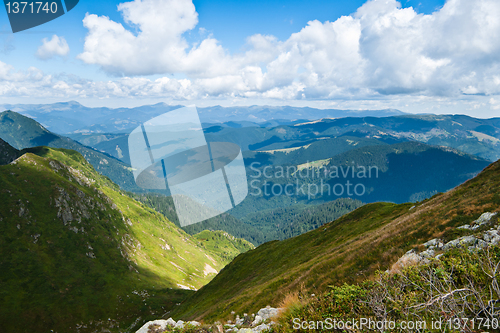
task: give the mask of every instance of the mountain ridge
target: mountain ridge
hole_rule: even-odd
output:
[[[199,244],[199,240],[187,234],[161,215],[129,197],[107,178],[97,173],[81,154],[71,150],[42,147],[24,149],[18,158],[6,165],[0,166],[0,281],[2,288],[0,292],[0,332],[25,332],[70,331],[91,332],[98,330],[129,331],[143,320],[161,315],[212,278],[235,252],[227,253],[214,248],[209,251]]]

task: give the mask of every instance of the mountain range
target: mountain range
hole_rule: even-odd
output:
[[[247,173],[250,193],[242,203],[228,212],[231,216],[225,215],[216,217],[193,227],[185,228],[191,235],[207,229],[223,230],[257,245],[270,240],[295,236],[299,230],[307,231],[313,226],[318,227],[316,220],[321,216],[322,224],[341,216],[334,212],[346,213],[358,207],[352,200],[348,205],[349,210],[317,210],[318,214],[294,225],[303,225],[299,228],[288,228],[294,223],[293,219],[276,220],[271,229],[255,222],[267,220],[266,213],[275,214],[277,209],[283,210],[279,216],[291,216],[313,204],[338,205],[330,202],[345,197],[362,202],[390,201],[398,203],[421,200],[439,192],[447,191],[475,175],[488,164],[487,160],[450,148],[431,145],[408,139],[387,130],[385,136],[381,136],[379,127],[375,130],[375,123],[406,130],[415,125],[415,132],[427,130],[432,126],[450,123],[450,119],[431,122],[428,115],[423,122],[419,117],[405,117],[328,119],[273,127],[238,126],[233,122],[204,128],[207,141],[228,141],[237,143],[242,147]],[[117,152],[114,140],[106,141],[112,134],[93,134],[85,137],[97,140],[84,141],[88,146],[58,134],[52,133],[34,120],[12,111],[0,112],[0,137],[18,149],[44,145],[59,148],[77,150],[99,172],[108,177],[124,190],[140,193],[146,192],[135,185],[131,167],[108,152],[97,150],[98,145],[107,144]],[[166,214],[171,221],[176,221],[175,209],[164,192],[160,194],[164,199],[149,200],[150,207]],[[473,138],[465,138],[472,150],[478,149],[477,154],[481,155],[486,144],[491,151],[499,148],[488,140],[479,141]],[[361,179],[350,171],[359,166],[376,170],[372,177]],[[291,167],[301,171],[296,174],[283,176],[276,175],[276,170]],[[293,196],[268,190],[284,189],[290,183],[295,190]],[[354,136],[357,126],[370,129],[364,136]],[[478,128],[478,123],[484,120],[469,120],[465,126]],[[116,139],[126,143],[128,135],[120,134]],[[322,170],[324,177],[313,176],[312,171]],[[313,186],[312,192],[303,191],[304,186]],[[274,170],[269,177],[265,176],[264,171]],[[354,186],[350,191],[347,187],[347,180]],[[487,133],[498,136],[495,128]],[[339,170],[336,177],[330,173],[335,169]],[[122,152],[128,152],[128,146],[123,146]],[[495,120],[487,120],[494,125]],[[261,148],[251,150],[256,145]],[[357,194],[352,191],[357,186]]]
[[[248,196],[240,205],[213,219],[181,229],[170,196],[135,189],[130,166],[119,157],[95,148],[99,144],[114,145],[127,139],[127,133],[76,134],[84,144],[50,131],[36,121],[17,112],[0,112],[0,296],[0,332],[133,332],[149,320],[166,316],[187,320],[224,320],[232,317],[231,311],[251,313],[268,305],[278,306],[290,295],[299,291],[305,294],[326,292],[332,285],[353,284],[372,278],[377,271],[388,269],[409,250],[418,249],[430,239],[440,238],[444,243],[466,234],[467,230],[456,228],[476,220],[483,214],[500,212],[500,162],[489,163],[498,155],[499,119],[475,119],[470,117],[425,115],[306,120],[268,120],[263,126],[251,121],[227,121],[217,124],[204,122],[204,131],[208,142],[229,141],[242,146],[250,192],[260,189],[260,194]],[[282,195],[271,192],[295,183],[300,189],[327,184],[333,189],[341,181],[363,184],[364,195],[326,195],[307,192],[296,195]],[[374,177],[360,177],[360,167],[373,168]],[[122,152],[129,149],[118,145]]]

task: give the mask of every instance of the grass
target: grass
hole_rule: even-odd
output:
[[[287,294],[303,287],[309,293],[322,293],[332,285],[353,284],[372,278],[377,270],[387,270],[400,257],[407,251],[435,237],[447,239],[455,236],[455,227],[466,222],[470,223],[482,213],[488,211],[499,211],[498,198],[500,191],[500,161],[489,166],[475,178],[446,193],[437,195],[422,202],[402,204],[380,203],[368,204],[341,218],[312,231],[287,240],[269,242],[239,256],[223,269],[212,281],[190,297],[174,310],[173,314],[182,319],[200,319],[211,320],[228,318],[230,311],[251,313],[267,305],[278,305]]]
[[[215,271],[221,270],[234,252],[228,253],[224,260],[199,244],[199,240],[188,235],[160,214],[129,197],[106,177],[98,174],[82,155],[72,150],[38,147],[23,150],[24,155],[11,164],[0,167],[0,289],[0,332],[46,332],[52,330],[61,332],[78,330],[84,332],[108,329],[112,332],[132,331],[146,321],[159,317],[194,292],[180,288],[198,289],[212,279],[215,274],[205,273],[208,266]]]
[[[439,260],[435,259],[427,264],[409,267],[396,274],[391,274],[379,271],[375,273],[374,278],[355,284],[346,284],[328,287],[325,292],[300,303],[294,302],[288,305],[277,319],[278,325],[272,327],[272,333],[291,332],[301,327],[308,328],[315,327],[317,332],[327,332],[333,330],[327,326],[328,322],[354,320],[358,323],[359,332],[371,332],[375,330],[360,325],[361,318],[375,322],[391,323],[395,327],[385,330],[392,332],[405,332],[410,330],[403,328],[403,323],[419,324],[422,329],[414,331],[433,332],[466,332],[497,331],[497,321],[492,319],[498,317],[498,307],[490,308],[491,302],[495,304],[499,291],[496,277],[492,273],[500,260],[500,250],[497,246],[485,250],[473,252],[464,249],[451,251],[443,255]],[[442,327],[433,327],[432,324],[442,321]],[[333,332],[341,332],[339,328]],[[443,330],[447,324],[447,329]]]

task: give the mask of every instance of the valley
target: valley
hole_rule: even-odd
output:
[[[181,228],[169,190],[145,190],[135,185],[128,153],[128,126],[113,132],[86,131],[55,134],[33,119],[12,111],[0,112],[0,281],[5,288],[0,293],[0,302],[6,310],[0,313],[0,330],[11,332],[80,331],[134,332],[150,319],[169,318],[200,321],[204,326],[219,321],[234,320],[234,313],[255,313],[269,305],[277,308],[294,295],[321,295],[316,298],[305,297],[299,308],[304,309],[320,302],[333,302],[324,293],[347,284],[357,286],[373,280],[380,271],[389,270],[409,250],[422,248],[422,244],[435,237],[447,242],[466,236],[468,231],[457,227],[478,219],[484,212],[499,212],[500,169],[498,164],[500,132],[498,119],[476,119],[461,116],[407,115],[388,115],[379,118],[359,114],[353,117],[298,120],[273,118],[261,123],[239,119],[217,123],[204,122],[203,131],[208,142],[232,142],[241,146],[249,193],[240,205],[208,220]],[[167,110],[155,105],[140,117]],[[38,108],[37,118],[47,112]],[[20,330],[17,317],[24,320]],[[26,109],[23,114],[36,114]],[[138,122],[122,123],[136,126]]]

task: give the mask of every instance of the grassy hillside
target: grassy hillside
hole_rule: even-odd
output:
[[[184,289],[198,289],[213,278],[235,252],[213,255],[216,251],[199,244],[201,240],[191,237],[160,214],[129,197],[107,178],[98,174],[80,154],[70,150],[39,147],[24,150],[22,156],[8,165],[0,166],[0,292],[0,332],[74,332],[78,326],[81,333],[107,330],[125,332],[131,331],[148,319],[160,316],[192,292]]]
[[[301,289],[308,293],[324,291],[330,285],[340,285],[346,282],[355,283],[371,277],[378,270],[385,270],[408,250],[432,238],[439,237],[445,241],[454,238],[463,231],[454,227],[476,220],[483,212],[500,211],[500,162],[495,162],[489,166],[475,178],[448,192],[436,195],[430,199],[415,204],[409,203],[404,204],[376,203],[366,205],[339,219],[307,233],[284,241],[275,241],[264,244],[255,249],[238,256],[228,265],[209,283],[176,308],[174,314],[184,318],[203,318],[207,320],[228,317],[231,311],[244,312],[251,312],[269,304],[276,305],[290,292]]]
[[[193,238],[198,240],[201,247],[212,253],[214,257],[219,257],[224,264],[227,264],[239,254],[255,248],[253,244],[243,239],[234,237],[226,232],[218,230],[216,231],[205,230],[193,236]]]

